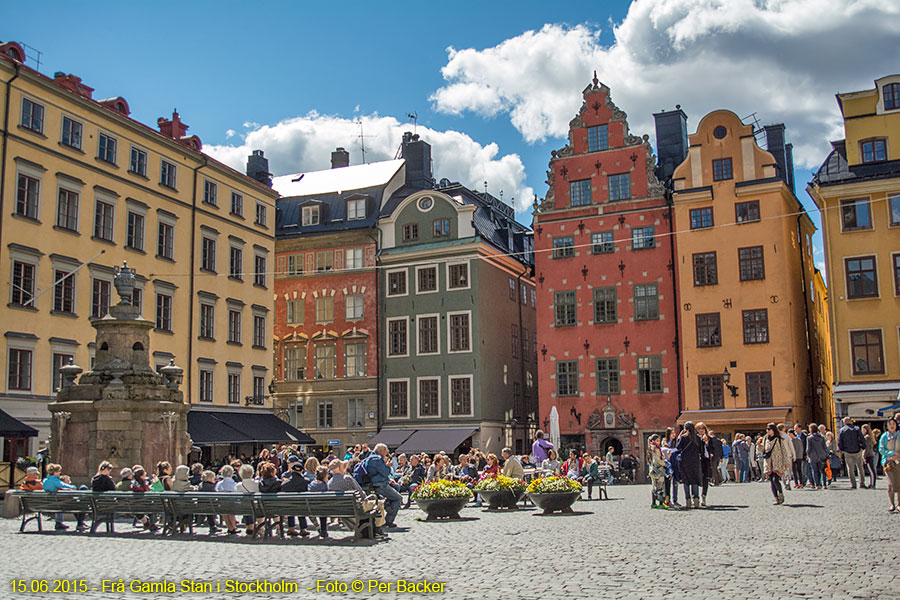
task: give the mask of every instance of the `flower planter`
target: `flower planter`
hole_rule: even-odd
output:
[[[469,502],[469,497],[459,497],[457,498],[415,499],[416,503],[427,516],[426,520],[430,521],[440,519],[460,519],[459,511]]]
[[[517,502],[524,496],[524,491],[515,492],[510,490],[479,490],[477,492],[482,499],[488,503],[488,507],[493,510],[506,509],[517,510]]]
[[[580,496],[582,492],[576,491],[570,492],[546,493],[536,493],[528,492],[528,498],[545,514],[550,514],[554,512],[573,513],[572,505]]]

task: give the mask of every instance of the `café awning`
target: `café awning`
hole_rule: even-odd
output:
[[[194,443],[200,445],[234,444],[247,443],[293,443],[307,445],[315,444],[315,440],[308,435],[271,413],[251,413],[220,411],[190,411],[188,415],[188,431]]]
[[[442,451],[452,453],[464,441],[470,437],[478,429],[473,427],[458,427],[456,428],[441,428],[419,429],[396,449],[396,452],[417,452],[436,453]]]
[[[38,434],[38,430],[26,424],[11,416],[2,410],[0,410],[0,437],[36,437]]]
[[[397,448],[413,435],[417,431],[414,429],[382,429],[376,436],[369,441],[370,448],[379,443],[383,443],[392,449]]]
[[[690,420],[695,423],[702,422],[708,425],[739,425],[743,424],[762,425],[772,422],[777,424],[791,422],[792,407],[767,407],[765,408],[725,409],[715,410],[683,411],[677,421],[680,425]]]

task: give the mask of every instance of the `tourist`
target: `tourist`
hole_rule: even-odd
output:
[[[824,466],[828,456],[825,438],[820,433],[815,423],[809,424],[809,431],[806,442],[806,451],[811,473],[812,490],[824,489],[826,483],[824,470]]]
[[[876,485],[875,450],[877,445],[877,440],[869,424],[864,424],[861,428],[861,433],[865,441],[864,457],[864,470],[869,476],[869,482],[868,486],[862,486],[873,490]]]
[[[715,486],[721,485],[723,480],[723,476],[721,468],[721,464],[723,457],[724,450],[722,441],[711,428],[707,432],[708,439],[707,444],[710,454],[710,470],[712,474],[713,484]]]
[[[115,491],[129,492],[131,491],[133,480],[133,470],[129,468],[125,467],[120,470],[120,481],[116,484]]]
[[[61,475],[62,466],[52,463],[47,465],[47,477],[43,480],[42,485],[43,490],[51,493],[69,490],[74,490],[78,488],[71,484],[70,478],[66,475]],[[55,513],[55,530],[65,530],[69,528],[64,523],[64,518],[63,513]],[[77,522],[76,530],[80,532],[85,531],[84,517],[84,513],[76,513],[75,515]]]
[[[758,445],[763,441],[761,436],[755,440],[751,434],[746,439],[748,451],[748,457],[749,472],[748,481],[760,481],[762,478],[761,470],[757,461],[757,455]]]
[[[426,475],[426,482],[432,482],[447,478],[448,471],[445,457],[441,454],[435,454]]]
[[[615,472],[616,467],[615,455],[614,454],[615,450],[613,446],[609,446],[607,452],[605,456],[605,460],[608,465],[610,469],[610,473]],[[608,483],[612,483],[611,481]]]
[[[667,472],[666,485],[667,505],[673,507],[679,507],[678,498],[678,486],[680,482],[680,472],[674,457],[676,456],[677,435],[674,428],[669,427],[666,431],[666,439],[661,442],[661,448],[667,463]]]
[[[189,475],[190,471],[188,466],[184,465],[178,465],[175,470],[171,486],[171,490],[177,492],[186,492],[195,491],[195,487],[190,484]]]
[[[307,492],[309,488],[309,483],[303,473],[305,467],[298,461],[291,462],[288,470],[284,475],[280,486],[279,493],[300,493]],[[309,532],[307,529],[307,520],[305,516],[294,517],[288,515],[287,520],[288,528],[287,532],[288,536],[293,537],[299,536],[304,537],[309,536]],[[300,527],[299,531],[295,528],[299,520]]]
[[[319,466],[316,470],[316,479],[309,484],[309,492],[321,492],[328,491],[328,487],[327,483],[328,477],[328,469],[323,466]],[[320,524],[319,531],[320,538],[325,539],[329,537],[327,531],[328,517],[320,517],[319,520]]]
[[[204,465],[198,462],[192,464],[190,468],[190,474],[189,481],[191,485],[195,487],[199,487],[202,482],[202,473],[204,469]]]
[[[304,469],[303,476],[310,482],[315,481],[317,471],[320,465],[320,463],[317,458],[313,457],[309,457],[304,464]]]
[[[523,470],[528,469],[534,469],[535,465],[531,461],[529,455],[524,454],[519,457],[520,459],[520,463],[523,468]]]
[[[152,483],[150,489],[152,491],[172,491],[172,479],[171,475],[172,471],[171,463],[164,461],[159,461],[156,466],[156,478]]]
[[[547,458],[539,464],[544,476],[556,475],[561,464],[557,458],[557,452],[551,448],[548,452]]]
[[[775,499],[774,504],[779,505],[784,503],[784,497],[781,480],[791,467],[791,454],[786,444],[774,423],[769,423],[763,445],[764,467],[764,472],[770,483],[772,493]]]
[[[116,491],[116,485],[111,476],[111,473],[114,467],[109,461],[102,461],[99,466],[97,472],[92,479],[91,484],[91,490],[94,492]]]
[[[498,457],[492,453],[487,455],[487,465],[480,475],[482,480],[495,477],[499,474],[501,470],[499,464]]]
[[[698,422],[695,426],[696,431],[701,443],[700,453],[701,469],[701,492],[700,507],[707,507],[706,500],[708,491],[709,481],[712,477],[713,464],[711,460],[712,454],[709,448],[709,440],[707,426],[702,422]]]
[[[225,464],[219,470],[220,479],[215,484],[215,491],[219,493],[233,493],[237,492],[237,483],[234,478],[234,468],[229,464]],[[220,515],[226,527],[226,535],[237,535],[237,530],[236,519],[235,515]]]
[[[741,483],[749,482],[750,473],[749,452],[749,447],[744,434],[740,434],[735,435],[735,440],[732,446],[732,454],[734,458],[735,474],[735,481]]]
[[[200,483],[197,489],[198,492],[211,493],[216,493],[216,473],[210,470],[201,471]],[[202,523],[204,520],[208,523],[209,529],[209,534],[212,535],[220,530],[219,529],[216,524],[216,519],[214,515],[207,515],[205,519],[202,517],[198,517],[199,519],[198,525]]]
[[[549,452],[554,450],[554,445],[550,442],[544,439],[544,432],[538,429],[535,435],[535,440],[532,445],[532,453],[535,465],[542,465],[543,461],[549,458]]]
[[[598,462],[593,459],[589,453],[584,455],[580,477],[580,482],[587,487],[587,499],[592,500],[592,490],[594,485],[600,480],[599,467]]]
[[[880,438],[878,448],[880,454],[882,467],[888,480],[888,493],[891,505],[889,511],[894,512],[900,508],[900,431],[898,431],[898,420],[894,419],[889,419],[886,424],[886,429]]]
[[[398,481],[399,485],[399,492],[409,494],[404,508],[410,508],[412,496],[417,487],[425,480],[426,474],[426,470],[422,465],[418,454],[414,454],[410,456],[408,464],[403,473]],[[470,471],[474,470],[473,479],[477,479],[477,470],[473,466],[469,466]]]
[[[665,487],[666,474],[667,470],[659,435],[653,433],[648,439],[648,470],[652,485],[652,499],[651,508],[665,508],[666,504]]]
[[[26,470],[25,479],[20,483],[19,488],[20,490],[29,491],[39,491],[43,490],[43,484],[40,478],[40,472],[38,468],[34,466],[29,466]]]
[[[130,491],[133,493],[144,493],[150,491],[150,483],[143,465],[137,464],[130,469],[131,473]],[[142,525],[144,529],[153,532],[158,531],[158,526],[156,525],[157,515],[151,515],[137,514],[133,517]],[[122,469],[123,472],[128,469]]]
[[[793,488],[798,489],[804,487],[803,480],[803,474],[804,470],[803,463],[803,453],[804,455],[803,443],[797,435],[796,429],[792,429],[788,432],[793,452],[792,472]]]
[[[699,489],[702,482],[702,467],[701,463],[702,441],[697,434],[694,423],[689,421],[684,424],[684,429],[678,440],[676,447],[680,455],[679,465],[681,477],[685,493],[685,507],[690,508],[700,508],[700,498]]]
[[[370,481],[376,493],[385,499],[386,518],[385,527],[393,529],[395,519],[403,500],[401,495],[396,488],[397,484],[390,479],[390,470],[385,461],[385,457],[389,453],[386,444],[378,443],[371,454],[364,461],[366,471],[368,472]]]
[[[720,461],[719,468],[721,472],[723,484],[729,482],[728,465],[728,461],[732,458],[731,445],[728,444],[726,440],[723,440],[722,445],[722,460]]]
[[[566,477],[570,479],[577,480],[580,478],[583,461],[579,458],[578,453],[575,449],[570,449],[569,453],[569,457],[561,467],[560,472]]]
[[[502,475],[516,479],[524,479],[524,470],[520,462],[513,454],[511,448],[507,447],[502,449],[501,453],[504,459],[504,464],[502,470]]]
[[[857,485],[856,480],[858,475],[860,488],[865,488],[864,464],[867,447],[865,437],[858,427],[853,424],[850,417],[844,417],[843,425],[838,434],[838,449],[842,452],[851,486],[851,489],[856,489]]]

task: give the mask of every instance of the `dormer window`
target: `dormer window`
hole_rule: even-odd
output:
[[[900,109],[900,83],[892,83],[885,85],[882,89],[882,94],[884,102],[884,106],[885,110],[895,110]]]
[[[307,226],[318,225],[320,221],[319,208],[318,206],[307,206],[302,208],[302,225]]]
[[[887,160],[886,141],[884,138],[877,138],[864,141],[860,143],[861,158],[863,163],[882,161]]]
[[[359,220],[365,218],[365,200],[362,199],[347,200],[347,220]]]
[[[607,125],[598,125],[600,126],[588,127],[587,131],[588,151],[593,152],[608,149],[608,130]]]
[[[733,178],[732,158],[727,158],[712,160],[713,172],[713,181],[719,181],[728,180]]]

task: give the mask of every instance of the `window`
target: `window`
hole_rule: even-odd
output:
[[[53,353],[52,357],[51,374],[51,394],[56,394],[58,390],[62,388],[63,384],[63,378],[60,369],[64,366],[68,365],[70,361],[74,361],[74,355],[66,353]]]
[[[315,304],[316,308],[316,323],[322,324],[326,323],[330,323],[334,321],[334,316],[333,312],[334,306],[334,301],[333,297],[326,297],[322,298],[316,298]]]
[[[9,348],[8,378],[8,389],[19,391],[31,391],[32,387],[32,360],[33,354],[31,350],[15,348]]]
[[[743,334],[745,344],[768,343],[769,339],[767,309],[742,310]]]
[[[651,393],[662,392],[662,361],[660,356],[639,356],[637,360],[639,392],[644,393]]]
[[[328,344],[317,344],[315,347],[315,379],[332,379],[335,377],[336,357],[336,344],[326,343]]]
[[[231,206],[230,213],[233,215],[243,217],[243,196],[236,192],[231,192]]]
[[[605,232],[592,233],[591,243],[592,241],[592,253],[595,254],[610,253],[614,252],[614,235],[612,231],[605,231]]]
[[[449,314],[450,343],[449,352],[464,352],[471,351],[470,334],[470,319],[468,313]]]
[[[216,242],[214,239],[207,237],[202,237],[201,248],[201,269],[214,272],[216,268]]]
[[[749,372],[745,374],[747,402],[747,407],[771,407],[773,403],[772,385],[771,372]]]
[[[402,240],[405,242],[415,241],[418,240],[418,225],[414,223],[403,225],[402,232]]]
[[[97,199],[95,209],[94,237],[101,240],[109,241],[113,241],[114,205]]]
[[[732,158],[716,159],[712,161],[713,169],[713,180],[716,181],[728,180],[733,178]]]
[[[561,258],[574,257],[574,236],[567,236],[565,237],[557,237],[553,239],[553,243],[552,258],[556,259]]]
[[[38,207],[40,184],[38,179],[22,174],[18,174],[17,195],[15,214],[32,219],[38,219]]]
[[[508,278],[508,293],[509,299],[515,301],[516,299],[516,281],[512,278]]]
[[[406,270],[398,271],[389,272],[388,277],[388,296],[403,295],[407,294],[406,279]]]
[[[142,310],[143,289],[136,287],[132,291],[132,295],[131,302],[133,306],[137,309],[139,314]]]
[[[350,248],[346,250],[345,257],[345,268],[349,270],[354,269],[361,269],[363,266],[363,248]]]
[[[165,160],[161,160],[160,173],[160,184],[173,189],[176,187],[177,178],[176,180],[177,170],[176,165],[173,164]]]
[[[36,271],[37,267],[33,264],[19,261],[13,261],[12,269],[11,304],[19,306],[32,305],[34,298],[36,279]]]
[[[586,179],[582,180],[570,181],[570,207],[583,206],[591,204],[591,179]]]
[[[408,417],[408,381],[391,381],[389,384],[389,399],[390,403],[388,416],[395,418]]]
[[[511,352],[512,358],[517,359],[519,356],[519,330],[517,325],[513,324],[511,327]]]
[[[632,250],[653,248],[655,246],[654,231],[654,227],[650,226],[648,227],[638,227],[632,228]]]
[[[617,201],[631,199],[630,176],[629,172],[624,174],[612,175],[608,176],[609,197],[610,201]]]
[[[138,148],[132,146],[131,149],[130,163],[129,170],[133,173],[146,177],[147,169],[148,156],[146,152]]]
[[[67,117],[63,117],[62,122],[62,130],[61,143],[68,146],[78,149],[81,149],[83,136],[83,126],[81,123]]]
[[[70,190],[60,189],[58,199],[57,221],[56,223],[57,227],[71,231],[77,231],[78,221],[79,194]]]
[[[267,212],[265,204],[257,202],[256,204],[255,219],[255,224],[263,227],[267,226]]]
[[[160,221],[158,224],[158,235],[157,254],[159,258],[174,259],[174,226]]]
[[[290,276],[298,276],[303,275],[304,269],[304,258],[302,254],[295,254],[287,257],[287,274]]]
[[[267,260],[265,256],[260,255],[256,255],[255,258],[254,285],[262,287],[266,287],[266,282]]]
[[[464,288],[468,288],[468,263],[460,263],[458,264],[450,264],[448,267],[449,279],[448,288],[453,289]]]
[[[204,195],[203,202],[210,205],[217,206],[217,184],[214,182],[205,179],[204,184]]]
[[[882,91],[882,96],[885,110],[891,110],[900,109],[900,83],[891,83],[883,86]]]
[[[893,267],[895,287],[895,294],[900,296],[900,254],[894,254],[892,257],[893,263]]]
[[[722,374],[714,374],[710,375],[698,375],[700,404],[700,409],[720,409],[724,407],[724,383]]]
[[[708,313],[704,314],[697,314],[695,317],[697,344],[697,348],[710,347],[717,347],[722,345],[720,317],[719,313]]]
[[[558,292],[554,292],[554,327],[574,326],[576,323],[576,295],[575,291],[562,291]]]
[[[54,270],[54,305],[53,311],[71,314],[75,313],[75,306],[74,302],[75,294],[75,277],[67,272],[59,270]]]
[[[860,143],[862,163],[866,163],[886,160],[887,156],[886,149],[886,140],[882,138],[879,139],[867,140]]]
[[[199,400],[202,402],[206,402],[213,403],[213,371],[206,369],[200,369],[199,374],[200,375],[199,382]]]
[[[451,415],[456,416],[467,415],[472,413],[472,379],[469,377],[450,377],[451,405]]]
[[[897,195],[888,197],[889,207],[889,220],[890,226],[900,226],[900,195]]]
[[[327,250],[325,251],[320,251],[316,252],[316,266],[317,272],[325,272],[333,270],[333,250]]]
[[[556,366],[556,384],[558,396],[573,396],[578,395],[578,374],[577,361],[557,361]]]
[[[199,334],[200,338],[213,339],[214,335],[215,309],[214,311],[214,305],[201,303],[200,306],[200,330]]]
[[[168,332],[172,332],[172,297],[166,294],[156,293],[156,329]]]
[[[587,128],[588,151],[593,152],[608,149],[608,129],[606,124]]]
[[[875,329],[871,330],[850,331],[853,371],[854,375],[884,374],[884,368],[882,334],[880,330]]]
[[[365,218],[365,200],[362,199],[347,200],[347,220],[359,220]]]
[[[265,349],[266,333],[266,318],[262,315],[253,315],[253,342],[252,344],[254,348]]]
[[[713,207],[704,207],[702,208],[690,210],[690,227],[692,230],[697,229],[713,227],[714,223],[713,214]]]
[[[402,356],[406,355],[408,351],[407,326],[407,319],[394,319],[388,321],[388,356]]]
[[[353,294],[345,296],[345,319],[348,321],[359,320],[363,318],[364,312],[364,297],[360,294]]]
[[[635,320],[654,320],[659,319],[659,305],[658,286],[655,282],[651,284],[641,284],[635,285],[633,289],[634,297],[633,296],[634,304]]]
[[[228,383],[227,400],[228,404],[240,404],[241,400],[240,398],[241,390],[241,377],[240,373],[228,373]]]
[[[422,379],[418,381],[418,412],[420,417],[439,416],[439,379]]]
[[[98,158],[104,161],[114,164],[116,163],[117,155],[117,139],[101,132],[98,137]]]
[[[597,395],[607,394],[607,395],[620,393],[619,372],[619,362],[618,358],[610,358],[606,359],[597,359],[596,364]]]
[[[364,377],[367,375],[366,360],[366,346],[365,342],[353,342],[351,343],[345,343],[344,348],[345,355],[344,359],[345,377]]]
[[[284,376],[286,381],[300,381],[305,379],[306,353],[306,347],[303,345],[293,345],[285,347],[284,354]]]
[[[313,226],[319,224],[319,206],[306,206],[302,208],[302,226]]]
[[[437,291],[437,267],[424,267],[416,269],[417,279],[417,293],[432,292]]]
[[[524,361],[529,361],[530,357],[531,345],[529,337],[529,329],[522,327],[522,357]]]
[[[760,221],[760,204],[758,200],[742,202],[735,204],[736,222],[739,223],[755,222]]]
[[[240,310],[229,309],[228,314],[228,342],[235,344],[241,344],[241,330],[242,314]]]
[[[594,318],[595,323],[617,323],[617,293],[614,285],[609,287],[593,288]]]
[[[433,237],[448,237],[450,234],[450,221],[447,217],[442,219],[438,219],[433,221]]]
[[[868,199],[852,199],[841,201],[841,207],[842,229],[845,231],[868,229],[872,229],[873,225],[871,217],[870,206]]]
[[[365,419],[366,419],[364,401],[363,399],[348,399],[347,427],[351,429],[364,427]]]
[[[523,283],[521,286],[521,304],[523,305],[527,305],[528,301],[528,290],[527,286]]]
[[[440,350],[439,345],[438,320],[438,316],[419,316],[417,320],[418,340],[418,354],[437,354]]]
[[[241,247],[231,246],[230,248],[229,263],[229,276],[235,279],[243,280],[243,251]]]
[[[93,279],[92,284],[92,305],[91,316],[98,319],[106,316],[109,310],[111,298],[111,282],[100,279]]]
[[[333,427],[333,403],[329,401],[325,402],[320,401],[318,404],[317,425],[317,429],[329,429]]]
[[[878,285],[876,267],[876,257],[873,255],[870,256],[848,258],[844,259],[847,282],[847,296],[852,299],[861,298],[869,298],[878,297]]]
[[[143,215],[135,212],[129,211],[127,217],[127,224],[126,247],[137,250],[143,251],[144,247],[144,223],[145,219]]]
[[[44,107],[26,98],[23,98],[22,107],[21,126],[25,128],[39,133],[43,133]]]
[[[740,281],[762,280],[765,279],[765,271],[763,246],[753,246],[755,247],[738,248],[739,266]]]
[[[706,252],[704,253],[695,253],[692,258],[693,266],[694,286],[717,285],[717,256],[716,252]]]

